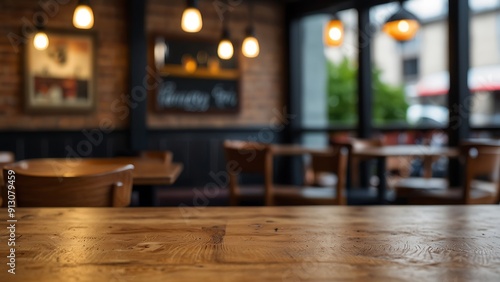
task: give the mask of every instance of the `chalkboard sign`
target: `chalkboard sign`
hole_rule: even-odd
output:
[[[157,111],[168,113],[204,113],[237,112],[239,108],[239,73],[236,54],[229,60],[221,60],[217,54],[217,42],[199,42],[183,41],[178,39],[170,40],[160,37],[156,37],[154,43],[154,59],[156,68],[161,77],[161,82],[156,91],[155,107]]]
[[[192,78],[187,78],[168,76],[162,78],[162,82],[159,88],[156,101],[158,110],[179,110],[187,112],[231,111],[238,110],[238,82],[233,80],[209,79],[203,79],[197,78],[195,83]]]

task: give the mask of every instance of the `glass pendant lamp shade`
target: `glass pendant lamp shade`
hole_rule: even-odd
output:
[[[73,24],[76,28],[83,29],[90,29],[93,27],[94,23],[94,15],[91,7],[90,6],[90,1],[88,0],[79,0],[78,6],[76,8],[73,15]]]
[[[342,45],[344,37],[344,29],[343,24],[339,19],[335,17],[327,23],[327,24],[324,31],[324,42],[326,46],[332,46],[336,47]]]
[[[226,60],[227,60],[231,59],[234,53],[234,49],[229,37],[229,32],[227,28],[225,28],[224,27],[222,36],[218,46],[218,50],[217,50],[219,58]]]
[[[44,50],[48,48],[49,44],[49,39],[47,35],[43,30],[39,30],[34,37],[33,42],[35,49],[40,50]]]
[[[203,23],[202,17],[200,12],[197,7],[197,4],[195,0],[188,0],[188,6],[184,11],[182,16],[181,25],[182,30],[186,32],[193,33],[199,32],[202,29]]]
[[[399,41],[405,41],[413,39],[420,27],[420,24],[416,16],[411,13],[405,9],[401,5],[401,9],[389,18],[384,25],[383,30],[386,33],[390,36]]]
[[[253,27],[248,27],[246,33],[246,37],[243,42],[242,51],[242,52],[244,56],[250,58],[254,58],[258,56],[260,52],[260,48],[259,43],[256,37],[255,38],[255,33]]]
[[[222,59],[227,60],[231,59],[234,53],[234,49],[232,44],[230,40],[226,39],[222,39],[218,46],[218,56]]]

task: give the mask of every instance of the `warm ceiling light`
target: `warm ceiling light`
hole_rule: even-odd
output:
[[[35,49],[43,51],[41,50],[43,50],[47,49],[49,45],[49,40],[47,35],[43,30],[39,30],[34,37],[33,42]]]
[[[384,25],[383,31],[395,39],[399,41],[404,41],[411,40],[415,36],[419,29],[420,25],[417,17],[405,9],[401,4],[401,9],[389,18]]]
[[[260,48],[259,43],[256,37],[255,38],[255,33],[253,27],[248,27],[246,31],[246,37],[243,42],[242,51],[242,52],[244,56],[250,58],[254,58],[258,56],[260,51]]]
[[[201,14],[200,12],[197,8],[197,1],[195,0],[188,0],[187,8],[184,11],[182,16],[181,27],[183,31],[193,33],[199,32],[202,28],[203,23]]]
[[[324,33],[324,41],[325,45],[330,46],[338,46],[342,45],[344,36],[344,30],[342,22],[336,17],[333,18],[333,19],[329,21],[325,28]]]
[[[227,60],[231,59],[234,53],[234,49],[229,37],[229,33],[228,29],[224,26],[222,37],[220,42],[218,46],[218,54],[219,58],[226,60]]]
[[[76,28],[83,29],[90,29],[93,27],[94,23],[94,15],[91,7],[90,6],[90,1],[88,0],[79,0],[78,5],[75,10],[74,12],[73,19],[73,24]]]

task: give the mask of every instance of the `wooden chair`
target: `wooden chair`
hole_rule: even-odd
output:
[[[352,151],[360,149],[376,147],[382,146],[382,142],[381,139],[375,138],[368,139],[352,138],[347,139],[349,140],[344,140],[340,141],[336,140],[332,140],[331,144],[335,146],[345,146],[348,150],[348,164],[350,168],[350,186],[358,188],[361,187],[359,169],[360,162],[372,160],[374,158],[368,158],[353,156]]]
[[[326,173],[334,173],[337,179],[331,187],[312,187],[306,186],[302,187],[277,185],[273,186],[274,201],[279,204],[294,205],[342,205],[346,204],[345,188],[347,172],[348,148],[346,145],[337,145],[332,147],[331,153],[319,153],[311,154],[311,163],[310,167],[314,175]],[[318,180],[318,177],[313,178]]]
[[[0,151],[0,170],[6,165],[14,162],[15,160],[14,154],[11,152],[4,151]],[[3,174],[0,173],[0,191],[1,191],[4,184],[3,179]],[[3,198],[2,200],[2,196],[0,193],[0,206],[2,206]]]
[[[4,165],[14,162],[15,160],[14,154],[11,152],[4,151],[0,151],[0,168]]]
[[[411,181],[402,181],[396,187],[397,197],[406,199],[409,204],[498,204],[500,201],[499,183],[500,173],[500,147],[481,144],[466,144],[461,146],[461,156],[462,160],[465,164],[465,177],[463,187],[449,187],[447,180],[443,179],[429,178],[415,178]]]
[[[273,171],[273,161],[270,146],[261,143],[229,140],[225,140],[223,145],[226,159],[226,168],[229,178],[230,205],[238,205],[243,198],[263,199],[266,205],[273,205],[272,191]],[[240,186],[238,179],[241,173],[258,174],[264,176],[264,183],[263,187],[248,186],[244,187]]]
[[[16,205],[20,207],[124,207],[130,204],[132,181],[132,175],[133,165],[117,166],[109,166],[99,171],[99,167],[95,166],[89,167],[83,166],[75,168],[71,174],[67,173],[63,173],[59,175],[45,175],[38,173],[34,170],[30,172],[30,166],[29,161],[22,161],[4,167],[3,172],[4,179],[8,180],[8,171],[11,170],[15,171],[15,187]],[[8,187],[3,187],[2,192],[3,198],[7,199]],[[6,201],[2,204],[6,205]]]
[[[431,169],[432,161],[432,157],[428,157],[426,160],[424,157],[424,164],[427,160],[427,168],[424,167],[424,173],[423,177],[409,177],[398,180],[394,187],[396,191],[396,197],[398,201],[406,201],[406,198],[412,197],[412,194],[417,193],[422,190],[444,190],[449,188],[448,180],[445,178],[432,178],[432,171],[426,171]],[[481,146],[479,147],[489,146],[493,145],[490,143],[464,141],[466,142],[462,142],[461,149],[462,161],[465,161],[464,157],[467,153],[467,151],[470,147]],[[479,185],[481,186],[483,183],[476,181],[472,181],[472,187]]]
[[[171,163],[173,158],[173,155],[171,151],[141,151],[138,155],[142,158],[153,159],[157,159],[162,160],[163,163]]]

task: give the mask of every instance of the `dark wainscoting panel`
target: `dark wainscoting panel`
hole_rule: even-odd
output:
[[[11,151],[15,153],[17,160],[37,158],[47,158],[51,157],[56,158],[73,157],[111,157],[115,155],[119,152],[127,150],[128,143],[126,131],[114,131],[110,133],[106,133],[96,130],[82,131],[20,131],[0,132],[0,151]]]
[[[181,130],[161,130],[149,132],[149,148],[155,150],[169,150],[173,152],[174,156],[174,161],[184,163],[184,170],[177,181],[174,186],[187,187],[197,187],[201,188],[210,183],[218,183],[211,175],[221,175],[225,170],[225,159],[222,144],[225,139],[268,142],[275,143],[282,141],[282,137],[280,132],[274,132],[265,128],[247,128],[245,129],[203,129],[193,130],[189,129]],[[253,182],[251,177],[246,176],[243,180],[245,182]],[[225,181],[223,177],[220,181]]]
[[[186,129],[164,130],[150,130],[147,135],[148,149],[153,150],[169,150],[174,153],[174,161],[184,163],[184,170],[174,186],[181,187],[197,187],[202,188],[209,183],[217,183],[210,173],[221,176],[225,171],[225,162],[222,144],[225,139],[230,139],[267,142],[275,143],[283,141],[281,132],[276,132],[266,128],[226,129]],[[86,135],[81,131],[18,131],[0,132],[0,151],[11,151],[15,153],[17,160],[36,158],[91,157],[110,157],[125,154],[130,154],[128,136],[129,132],[124,130],[107,133],[96,131],[88,130]],[[247,184],[261,179],[246,176],[241,180]],[[280,169],[278,164],[275,169]],[[227,181],[223,177],[221,181]]]

